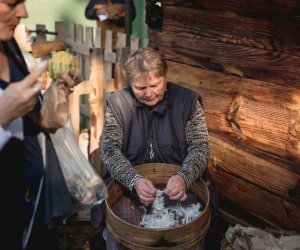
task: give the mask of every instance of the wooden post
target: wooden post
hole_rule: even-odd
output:
[[[95,48],[102,48],[102,29],[98,27],[97,26],[96,30],[94,45]]]
[[[130,36],[130,41],[131,39],[130,46],[130,51],[132,51],[136,50],[140,48],[140,38],[136,36],[132,36],[134,35]]]
[[[85,43],[88,47],[92,48],[94,46],[93,41],[94,41],[93,28],[91,27],[86,27],[85,30]],[[84,59],[84,70],[86,78],[89,78],[86,76],[90,76],[90,55],[86,56],[85,54]]]
[[[65,36],[65,29],[64,22],[57,22],[59,21],[55,22],[55,30],[57,34],[55,38],[55,41],[60,42],[64,42]]]
[[[90,128],[91,132],[90,139],[90,155],[91,157],[90,161],[93,166],[98,173],[103,177],[103,171],[101,168],[99,152],[99,140],[103,129],[104,119],[104,112],[105,100],[104,95],[105,91],[104,80],[104,50],[100,48],[94,48],[91,52],[91,74],[90,78],[91,84],[91,91],[89,100],[90,106]]]
[[[46,34],[42,32],[38,32],[41,31],[42,31],[46,30],[46,26],[41,24],[37,24],[36,27],[36,42],[39,43],[37,42],[42,42],[46,41]]]
[[[110,30],[105,30],[105,51],[108,52],[112,52],[113,48],[113,32]],[[112,63],[110,62],[105,62],[105,68],[104,66],[105,74],[105,80],[109,80],[113,79],[112,74]]]
[[[117,49],[116,54],[116,60],[115,73],[114,82],[114,86],[116,90],[126,87],[128,85],[127,81],[124,77],[123,73],[123,69],[125,61],[128,56],[130,52],[128,47],[126,48],[121,48]]]

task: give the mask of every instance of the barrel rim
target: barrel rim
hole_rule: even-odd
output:
[[[122,235],[120,235],[113,230],[118,231],[116,226],[110,224],[114,224],[113,222],[119,223],[125,227],[129,227],[134,231],[141,230],[155,237],[159,234],[164,234],[168,237],[172,233],[180,232],[183,229],[188,229],[192,227],[199,221],[198,226],[198,230],[201,225],[201,232],[195,237],[190,240],[194,241],[199,240],[207,233],[210,223],[211,219],[210,202],[210,196],[208,188],[205,182],[202,178],[198,178],[196,182],[187,190],[191,190],[193,186],[197,182],[201,182],[200,183],[202,189],[203,186],[204,190],[201,189],[204,193],[203,201],[205,204],[201,214],[194,220],[188,223],[178,226],[170,228],[147,228],[143,227],[127,222],[115,214],[112,209],[108,203],[109,197],[105,199],[106,210],[107,215],[109,214],[110,216],[106,216],[106,223],[109,231],[116,237],[118,241],[122,241],[127,247],[138,246],[142,246],[137,242],[124,242],[124,239],[122,239]],[[149,163],[136,166],[137,172],[141,168],[147,167],[147,171],[151,166],[155,168],[162,163]],[[117,181],[113,179],[108,186],[108,190],[115,185],[117,185],[116,189],[120,188],[125,191],[125,187]],[[181,166],[171,164],[163,164],[174,169],[170,174],[177,173]],[[159,249],[161,248],[154,247],[150,245],[144,245],[143,248],[146,249]],[[185,245],[183,246],[189,245],[193,242],[183,242],[180,246]],[[121,196],[116,196],[116,200]],[[163,247],[162,249],[168,249],[167,247]],[[111,205],[115,204],[110,202]]]

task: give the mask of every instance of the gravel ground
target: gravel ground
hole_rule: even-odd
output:
[[[98,229],[93,228],[89,222],[68,222],[66,225],[60,226],[58,233],[59,239],[60,250],[106,250],[105,241],[102,236],[102,226]]]

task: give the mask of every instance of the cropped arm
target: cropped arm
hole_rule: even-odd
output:
[[[110,174],[112,178],[118,181],[125,187],[131,191],[133,187],[136,180],[141,177],[137,172],[132,166],[128,159],[124,156],[122,152],[123,144],[123,131],[121,127],[116,120],[111,111],[107,106],[105,114],[104,128],[100,140],[100,159],[102,163],[106,168]]]
[[[85,9],[85,17],[90,20],[98,19],[97,15],[96,14],[96,10],[92,7],[96,4],[98,4],[94,1],[93,0],[89,1],[89,2]]]
[[[0,127],[0,151],[1,151],[7,142],[8,142],[12,135],[11,132],[5,129],[1,126]]]
[[[7,126],[3,127],[3,123],[2,125],[0,121],[0,152],[4,147],[5,145],[13,135],[20,138],[21,140],[23,137],[23,131],[22,122],[21,118],[18,118],[13,121]],[[3,91],[0,87],[0,99],[3,92]]]
[[[194,111],[190,119],[187,123],[185,129],[186,136],[186,140],[188,147],[187,151],[187,155],[182,165],[181,171],[178,174],[183,177],[188,187],[192,185],[195,180],[202,175],[206,168],[208,164],[209,156],[209,143],[207,127],[205,119],[203,110],[199,102],[197,101]]]

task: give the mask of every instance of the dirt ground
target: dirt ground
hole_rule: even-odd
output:
[[[96,229],[88,222],[69,222],[65,225],[60,226],[58,234],[59,236],[59,240],[60,250],[106,250],[106,246],[105,241],[102,236],[102,231],[103,227]]]

